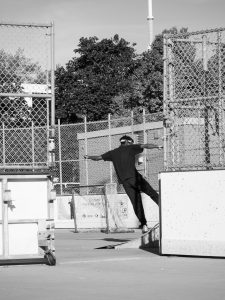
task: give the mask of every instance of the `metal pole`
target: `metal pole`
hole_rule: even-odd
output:
[[[58,119],[58,139],[59,155],[59,169],[60,185],[60,193],[61,195],[63,194],[62,183],[63,185],[62,180],[62,161],[61,154],[62,156],[61,149],[61,132],[60,119]]]
[[[85,137],[85,141],[84,139],[85,145],[85,155],[89,154],[88,153],[87,137],[87,119],[85,115],[84,117],[84,121]],[[88,186],[89,185],[88,174],[88,160],[85,160],[85,164],[86,176],[86,185]],[[87,187],[87,193],[88,195],[89,193],[89,191]]]
[[[167,102],[167,117],[171,118],[173,121],[168,130],[170,131],[169,135],[167,135],[170,142],[171,153],[172,163],[172,167],[175,167],[175,156],[176,152],[175,144],[176,142],[174,137],[175,129],[174,122],[175,124],[174,117],[174,113],[173,109],[169,114],[168,107],[169,102],[173,102],[174,98],[173,91],[173,67],[172,60],[173,62],[172,50],[172,46],[173,44],[171,39],[168,39],[167,42],[168,63],[168,76],[167,81],[168,79],[168,85],[169,99]]]
[[[143,141],[145,145],[147,142],[146,127],[146,118],[145,109],[143,109],[143,135],[144,141]],[[144,174],[146,177],[147,173],[147,159],[146,157],[147,153],[146,149],[144,149]]]
[[[51,46],[51,124],[50,137],[52,141],[53,144],[55,140],[55,39],[54,24],[52,21],[50,30],[51,30],[50,36]],[[50,154],[51,156],[51,166],[54,166],[55,164],[55,154],[53,150]]]
[[[34,147],[35,149],[34,144],[34,124],[32,120],[32,129],[31,127],[32,135],[32,165],[34,169],[35,159],[35,151]]]
[[[134,114],[132,109],[131,114],[131,125],[132,137],[134,140]]]
[[[218,129],[217,133],[219,137],[219,142],[220,146],[219,151],[219,159],[221,167],[223,164],[224,166],[224,159],[223,142],[224,124],[223,119],[224,121],[224,111],[222,95],[222,71],[221,64],[222,66],[221,53],[221,32],[218,32],[217,34],[218,54],[218,90],[219,102],[219,106],[218,113],[216,111],[215,114],[217,114],[218,114],[216,128],[218,125]],[[216,121],[216,115],[215,116],[215,123]]]
[[[5,151],[6,153],[5,144],[5,126],[3,122],[2,124],[3,138],[3,167],[5,167],[5,162],[6,156]]]
[[[205,100],[204,117],[204,121],[205,145],[205,162],[207,170],[209,168],[211,159],[210,158],[210,144],[209,146],[210,141],[209,130],[209,111],[208,102],[209,101]],[[204,71],[203,78],[203,91],[204,97],[206,97],[208,93],[207,86],[207,76],[208,72],[207,59],[207,37],[208,36],[204,35],[202,37],[202,48],[203,68],[203,73]]]
[[[152,0],[148,0],[148,16],[147,18],[149,26],[149,44],[148,49],[151,50],[151,48],[153,40],[153,24],[154,18],[152,14]]]
[[[3,217],[3,224],[2,228],[3,232],[3,240],[2,238],[3,244],[3,255],[6,259],[9,255],[9,236],[8,219],[8,202],[5,201],[5,190],[7,190],[7,179],[3,178],[2,183],[2,199]]]
[[[168,113],[167,112],[167,83],[168,85],[167,78],[167,40],[165,36],[163,38],[163,66],[164,64],[163,71],[163,112],[164,118],[166,118]],[[167,130],[164,123],[163,130],[163,142],[164,160],[164,170],[167,170],[168,168],[167,155]]]
[[[55,35],[54,28],[54,24],[52,21],[51,26],[51,96],[51,126],[54,126],[55,124]]]
[[[52,157],[50,156],[49,147],[50,134],[49,125],[50,124],[49,119],[49,113],[50,99],[46,99],[47,103],[46,101],[47,109],[47,125],[46,123],[47,128],[46,126],[47,134],[46,132],[48,144],[47,149],[47,157],[48,159],[47,166],[50,167],[52,163]]]
[[[109,136],[108,134],[109,140],[109,150],[113,149],[112,148],[111,139],[111,116],[109,112],[108,117],[108,124]],[[112,163],[110,161],[110,183],[114,182],[113,181],[112,176],[112,171],[113,171],[112,167]]]

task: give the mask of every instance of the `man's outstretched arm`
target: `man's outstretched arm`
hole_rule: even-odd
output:
[[[140,144],[141,148],[146,149],[162,149],[163,147],[164,146],[160,146],[155,144],[151,144],[147,143],[148,144]]]
[[[102,160],[102,156],[101,155],[97,156],[95,156],[85,155],[84,158],[86,159],[90,159],[96,161]]]

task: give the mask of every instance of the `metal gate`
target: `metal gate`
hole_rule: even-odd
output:
[[[182,34],[170,35],[164,35],[164,130],[165,142],[164,146],[165,154],[165,170],[188,170],[205,169],[224,168],[225,164],[225,157],[224,152],[225,142],[224,125],[225,75],[225,28],[210,30]]]
[[[49,168],[49,136],[49,125],[54,125],[54,47],[54,39],[53,24],[22,24],[0,23],[0,168],[6,170],[15,170]]]

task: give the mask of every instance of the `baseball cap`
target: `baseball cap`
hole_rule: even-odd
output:
[[[120,143],[125,143],[125,141],[128,141],[130,143],[134,143],[134,140],[129,136],[125,135],[120,138]]]

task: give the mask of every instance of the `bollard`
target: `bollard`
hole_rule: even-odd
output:
[[[72,190],[72,195],[71,204],[73,211],[74,223],[75,233],[78,233],[77,220],[76,204],[75,201],[75,193],[73,188]]]

